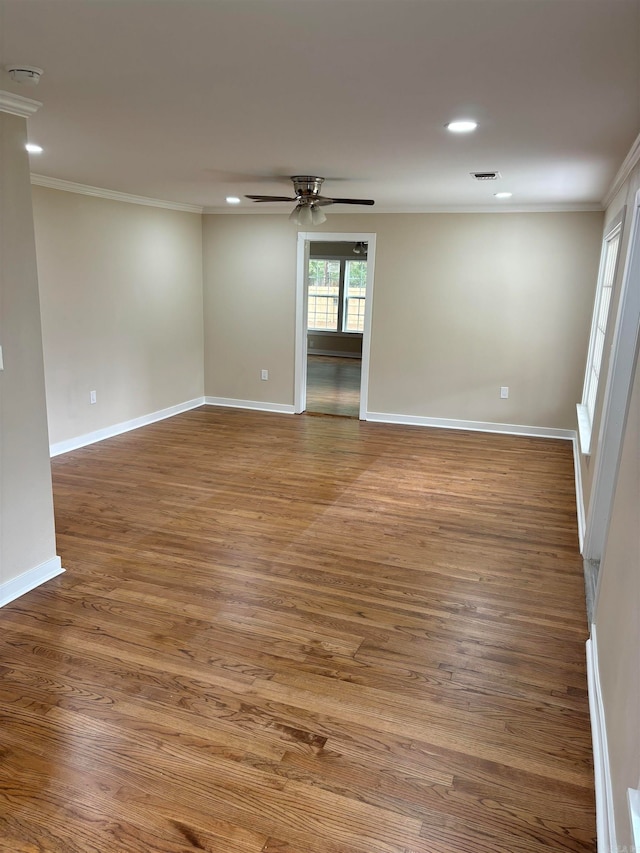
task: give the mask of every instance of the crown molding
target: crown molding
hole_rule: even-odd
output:
[[[42,106],[41,102],[8,92],[4,90],[0,90],[0,111],[25,118],[27,118],[35,113]]]
[[[68,192],[122,202],[192,213],[214,215],[289,215],[289,209],[281,207],[270,207],[266,209],[264,205],[258,210],[254,207],[204,207],[183,203],[145,197],[32,173],[31,180],[32,185]],[[605,208],[599,203],[517,205],[498,203],[483,205],[442,205],[413,207],[383,206],[373,209],[369,207],[363,210],[332,210],[329,215],[334,216],[389,214],[429,214],[484,213],[499,214],[528,213],[600,212]],[[640,154],[640,143],[636,161]],[[635,162],[628,168],[630,172]],[[628,177],[627,173],[621,183]]]
[[[375,211],[380,214],[393,213],[436,213],[440,214],[453,213],[483,213],[500,214],[523,213],[555,213],[578,212],[601,212],[603,208],[600,203],[511,204],[503,201],[497,201],[493,203],[480,205],[436,205],[412,208],[393,207],[393,206],[380,207]]]
[[[409,208],[403,207],[382,206],[374,208],[368,207],[364,210],[339,211],[328,210],[326,215],[331,216],[390,214],[448,214],[471,213],[509,214],[518,213],[555,213],[578,212],[602,212],[604,208],[600,203],[508,205],[497,203],[493,205],[426,206]],[[202,212],[208,215],[257,215],[270,214],[289,215],[289,209],[265,209],[265,205],[261,205],[260,211],[250,207],[236,208],[205,207]]]
[[[31,178],[31,184],[52,189],[111,200],[184,212],[202,214],[203,208],[199,206],[139,196],[127,193],[100,188],[60,179],[32,173]]]
[[[607,209],[617,194],[629,177],[632,171],[640,160],[640,133],[633,143],[630,150],[620,168],[602,201],[603,208]]]

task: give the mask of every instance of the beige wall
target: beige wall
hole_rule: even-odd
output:
[[[38,265],[39,269],[48,412],[51,444],[65,441],[200,397],[203,393],[202,242],[200,215],[107,200],[34,186],[33,197]],[[90,390],[97,390],[97,404],[90,405]]]
[[[640,370],[636,369],[635,382],[627,424],[607,546],[601,565],[601,587],[594,621],[597,629],[599,669],[606,724],[618,843],[632,849],[626,797],[627,788],[640,786]]]
[[[600,589],[594,617],[598,644],[598,663],[608,745],[618,845],[632,849],[627,803],[627,789],[640,787],[640,373],[636,355],[635,380],[623,442],[623,446],[610,526],[600,570]],[[640,166],[633,173],[606,213],[607,225],[616,218],[623,206],[627,207],[621,254],[623,261],[627,254],[635,196],[640,186]],[[605,353],[609,353],[618,306],[623,267],[621,263],[617,279],[608,332]],[[594,435],[599,433],[603,391],[601,386]],[[590,477],[586,483],[585,504],[588,500],[591,483]],[[586,470],[593,469],[595,456],[591,456]],[[606,377],[606,364],[600,374]]]
[[[603,220],[601,213],[560,213],[556,214],[332,214],[318,232],[376,232],[377,238],[369,395],[369,411],[407,415],[575,429],[575,404],[580,399]],[[296,227],[282,215],[212,215],[204,217],[205,285],[205,386],[207,395],[293,404]],[[259,370],[268,367],[274,382],[260,382]],[[498,393],[501,385],[510,386],[510,399],[501,401]]]
[[[205,395],[210,396],[265,403],[293,404],[294,375],[295,290],[297,229],[287,218],[275,215],[208,215],[203,217],[204,263],[205,389]],[[261,381],[261,369],[269,369],[269,381]]]
[[[55,542],[40,320],[28,159],[24,146],[27,140],[25,119],[0,112],[0,344],[3,349],[4,369],[0,374],[0,585],[5,583],[55,558]]]

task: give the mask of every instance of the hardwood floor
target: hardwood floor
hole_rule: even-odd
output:
[[[240,853],[538,853],[545,851],[595,851],[593,783],[585,672],[586,626],[581,562],[577,546],[571,445],[567,442],[371,424],[349,419],[278,415],[204,407],[53,460],[59,553],[68,572],[1,610],[0,849],[20,853],[120,853],[209,851]]]
[[[361,373],[361,360],[353,358],[309,355],[307,359],[307,389],[306,412],[317,413],[359,418]]]

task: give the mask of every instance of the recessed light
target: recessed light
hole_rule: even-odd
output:
[[[230,197],[226,197],[226,202],[233,205],[238,204],[240,203],[241,199],[238,197],[232,196],[228,196]]]
[[[34,154],[39,154],[43,152],[43,148],[36,144],[32,143],[28,143],[24,146],[28,152]]]
[[[499,199],[504,199],[512,197],[513,194],[510,192],[499,192],[494,194],[495,197]]]
[[[455,120],[447,124],[446,127],[450,132],[457,133],[468,133],[473,131],[478,127],[477,122],[470,120]]]

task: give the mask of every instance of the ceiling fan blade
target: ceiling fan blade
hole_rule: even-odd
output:
[[[296,197],[272,196],[264,195],[246,195],[245,198],[255,201],[260,202],[292,202],[297,201]]]
[[[368,199],[337,198],[334,198],[330,201],[333,203],[350,204],[369,205],[374,205],[374,200]]]

